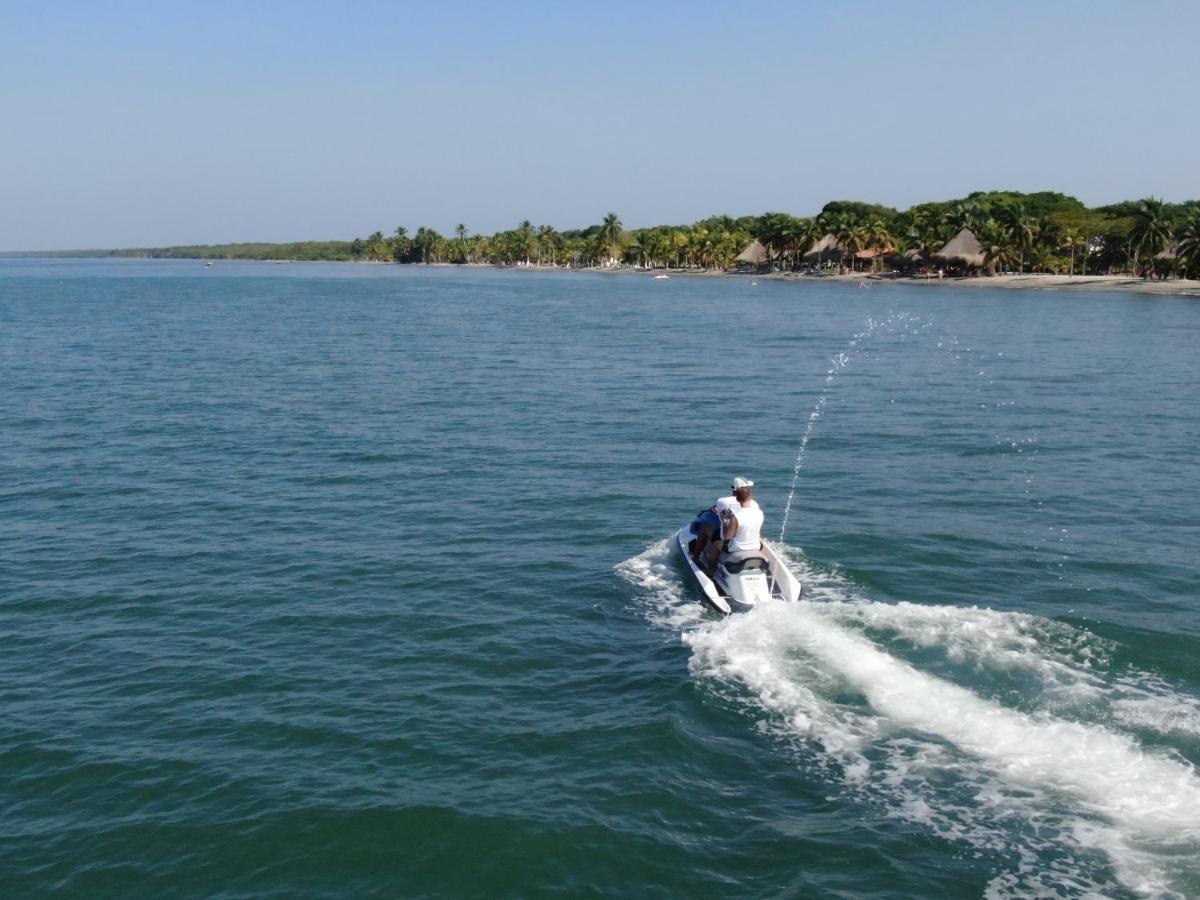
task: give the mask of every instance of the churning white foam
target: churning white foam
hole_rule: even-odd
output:
[[[706,614],[670,558],[668,542],[660,542],[617,568],[642,593],[652,622],[678,631],[692,651],[691,670],[714,693],[757,714],[764,728],[793,748],[804,765],[841,784],[848,794],[942,837],[1003,859],[987,893],[993,897],[1103,895],[1120,888],[1151,896],[1184,896],[1200,877],[1200,776],[1179,754],[1143,747],[1137,732],[1199,734],[1200,709],[1195,700],[1144,673],[1112,674],[1111,645],[1079,629],[1033,616],[973,608],[875,603],[855,595],[853,584],[807,566],[795,550],[786,551],[811,599],[797,604],[776,603],[720,621]]]

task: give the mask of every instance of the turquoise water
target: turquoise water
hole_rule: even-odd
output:
[[[0,869],[8,896],[405,896],[870,897],[1197,896],[1200,883],[1200,616],[1197,607],[1200,304],[1178,298],[875,286],[328,265],[110,261],[0,261]],[[738,473],[752,477],[776,538],[806,432],[784,543],[809,600],[722,620],[702,607],[665,540]]]

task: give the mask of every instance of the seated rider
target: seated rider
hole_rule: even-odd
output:
[[[723,517],[728,510],[738,507],[737,499],[732,495],[735,487],[731,486],[731,495],[719,498],[710,508],[699,515],[692,523],[691,530],[696,536],[691,553],[693,561],[706,566],[706,550],[712,547],[712,559],[715,560],[720,551],[722,543],[722,530]]]
[[[753,482],[739,476],[733,482],[734,495],[738,505],[723,517],[723,525],[722,536],[725,542],[725,552],[723,559],[736,554],[756,552],[762,550],[761,531],[764,521],[764,514],[760,507],[752,497]]]

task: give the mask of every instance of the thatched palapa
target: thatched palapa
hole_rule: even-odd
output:
[[[765,247],[756,239],[743,250],[736,258],[736,262],[742,264],[763,265],[769,261],[769,255]]]
[[[965,227],[934,255],[947,263],[960,263],[968,267],[979,267],[984,264],[985,256],[982,246],[972,231]]]
[[[841,246],[833,234],[827,234],[818,241],[804,254],[803,258],[806,263],[814,263],[826,261],[840,261],[842,254]]]
[[[884,257],[895,252],[895,247],[891,245],[880,247],[869,247],[858,251],[855,255],[856,259],[867,260],[872,260],[879,257]]]

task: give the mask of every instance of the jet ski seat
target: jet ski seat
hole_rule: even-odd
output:
[[[764,554],[759,549],[749,551],[740,551],[729,553],[723,553],[720,559],[721,563],[730,574],[737,574],[745,570],[760,570],[765,571],[769,570],[769,564]]]

